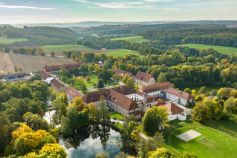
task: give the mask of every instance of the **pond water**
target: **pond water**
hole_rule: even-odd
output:
[[[121,137],[120,133],[106,126],[99,126],[98,125],[94,126],[88,127],[88,129],[84,129],[84,131],[80,131],[77,136],[75,136],[71,138],[65,139],[61,138],[59,142],[65,149],[68,155],[68,158],[95,158],[98,153],[105,153],[109,154],[109,157],[112,158],[119,154],[122,146]],[[45,113],[44,119],[49,123],[51,123],[52,119],[52,115],[56,112],[54,111],[49,111]]]
[[[76,148],[72,147],[67,149],[66,150],[67,153],[69,158],[95,158],[98,153],[103,153],[105,152],[110,155],[108,156],[112,158],[114,157],[120,153],[121,143],[121,137],[119,133],[111,129],[110,128],[109,137],[109,138],[106,143],[106,149],[101,142],[101,140],[99,137],[94,139],[95,138],[90,137],[82,141]],[[66,144],[67,142],[61,139],[60,140],[60,144],[64,146],[66,148],[67,145]]]

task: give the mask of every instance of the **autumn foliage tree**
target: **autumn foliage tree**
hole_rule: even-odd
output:
[[[143,118],[143,127],[146,133],[149,135],[154,136],[157,131],[161,131],[164,127],[165,123],[169,122],[168,121],[168,113],[166,109],[162,107],[157,107],[153,106],[153,107],[147,110]]]
[[[15,152],[16,150],[16,155],[21,156],[19,155],[24,155],[31,152],[35,151],[39,151],[45,144],[56,143],[56,139],[51,134],[44,130],[39,130],[35,131],[25,124],[20,124],[20,127],[16,129],[16,130],[12,132],[12,142]]]

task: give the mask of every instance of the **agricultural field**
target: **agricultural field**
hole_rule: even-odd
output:
[[[143,38],[143,36],[131,36],[127,37],[115,38],[110,39],[113,41],[118,41],[119,40],[124,41],[128,41],[134,43],[141,43],[149,41],[149,40]]]
[[[118,49],[114,50],[108,50],[101,52],[98,53],[103,53],[107,55],[107,56],[120,57],[125,57],[127,55],[136,55],[141,57],[141,54],[140,56],[139,52],[131,50],[123,49]]]
[[[43,56],[30,56],[26,55],[12,54],[0,53],[0,73],[4,74],[9,73],[14,73],[16,69],[20,69],[22,73],[23,72],[34,72],[42,70],[45,65],[62,64],[71,63],[74,61],[63,58],[41,57]]]
[[[14,70],[14,66],[13,66],[11,61],[9,55],[5,53],[0,53],[0,74],[14,73],[15,72]]]
[[[29,39],[21,38],[14,38],[0,37],[0,45],[4,45],[11,44],[17,42],[21,42],[26,41]]]
[[[229,55],[233,54],[237,54],[237,48],[230,47],[220,46],[209,45],[201,44],[184,44],[179,46],[184,46],[188,47],[202,50],[203,49],[207,49],[211,48],[221,53],[225,54],[229,54]]]
[[[182,152],[187,151],[196,154],[198,157],[203,158],[209,157],[210,158],[220,158],[228,156],[228,158],[235,158],[237,153],[237,122],[236,118],[232,118],[231,120],[227,121],[212,121],[204,125],[196,122],[188,121],[184,122],[176,121],[171,122],[172,129],[170,130],[170,134],[166,135],[166,141],[167,139],[166,145],[170,150],[177,154],[184,153]],[[189,130],[194,130],[202,134],[202,135],[195,139],[189,142],[185,142],[176,137],[178,135]]]
[[[82,51],[90,51],[91,49],[85,46],[79,45],[45,45],[47,46],[43,46],[42,48],[45,52],[49,53],[49,52],[53,51],[57,53],[62,53],[64,51],[75,51],[73,50],[77,51],[75,50]]]

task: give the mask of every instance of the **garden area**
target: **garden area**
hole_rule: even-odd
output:
[[[111,79],[113,74],[112,72],[107,70],[103,70],[98,67],[97,68],[101,70],[99,72],[95,72],[94,70],[94,66],[93,65],[87,66],[89,65],[82,65],[80,68],[71,70],[61,70],[58,75],[59,79],[65,83],[71,86],[84,93],[85,93],[98,90],[99,89],[111,86],[113,86],[117,85],[117,82]]]

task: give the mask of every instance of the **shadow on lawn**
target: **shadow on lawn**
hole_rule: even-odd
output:
[[[187,123],[192,123],[192,121],[190,120],[184,121],[184,122],[176,120],[170,122],[170,126],[164,130],[166,131],[164,133],[165,143],[169,146],[171,146],[176,149],[174,150],[181,151],[185,151],[185,150],[182,146],[183,143],[187,143],[183,141],[176,137],[179,134],[183,133],[184,131],[180,130],[185,127],[185,123],[187,126]]]
[[[230,120],[226,120],[212,121],[208,121],[204,123],[204,125],[218,130],[221,131],[222,131],[229,134],[233,136],[236,136],[237,138],[237,121],[232,118]]]

